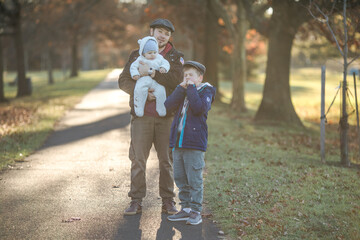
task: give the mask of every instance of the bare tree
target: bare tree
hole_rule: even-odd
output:
[[[214,11],[211,7],[211,0],[207,0],[206,5],[205,32],[206,30],[205,37],[205,45],[204,62],[207,69],[206,74],[206,78],[208,82],[218,89],[219,84],[218,79],[218,70],[217,66],[219,55],[219,28],[217,18],[214,13]],[[218,96],[217,99],[221,99]],[[217,94],[219,95],[219,91]]]
[[[260,122],[284,122],[293,125],[303,125],[294,108],[291,97],[290,84],[290,72],[291,52],[295,36],[300,26],[312,18],[303,4],[308,0],[279,0],[265,1],[243,0],[242,1],[246,9],[246,14],[252,28],[254,28],[263,35],[268,38],[268,48],[266,70],[266,75],[261,104],[255,116],[255,121]],[[273,12],[269,18],[264,14],[265,10],[271,8]],[[262,2],[260,5],[258,2]]]
[[[0,102],[5,102],[6,100],[4,93],[4,73],[3,75],[4,71],[3,56],[3,48],[2,39],[0,36]]]
[[[245,38],[247,30],[248,29],[247,24],[244,7],[242,1],[234,1],[234,4],[225,5],[218,0],[213,0],[209,2],[212,4],[212,8],[218,17],[223,19],[225,26],[229,33],[231,37],[233,44],[233,50],[231,58],[231,66],[233,87],[232,92],[233,92],[231,104],[231,107],[245,113],[246,109],[247,110],[245,102],[245,82],[247,77],[246,64],[246,57]]]
[[[333,28],[330,24],[329,16],[334,12],[332,11],[336,8],[337,1],[333,1],[331,10],[327,13],[314,1],[310,0],[308,9],[310,14],[317,20],[325,24],[330,32],[337,47],[343,59],[343,71],[342,94],[342,101],[340,123],[340,143],[341,159],[341,163],[346,166],[350,166],[350,161],[348,155],[348,130],[349,126],[348,124],[347,101],[347,90],[348,92],[347,75],[349,66],[358,58],[360,57],[360,53],[359,53],[349,61],[349,51],[348,24],[349,26],[348,20],[347,9],[349,8],[347,0],[343,0],[342,7],[343,29],[342,35],[343,41],[342,45],[339,41],[339,37],[335,35]],[[359,6],[360,4],[355,1],[349,1],[352,3],[352,7]],[[358,15],[355,17],[358,18]]]
[[[31,95],[31,91],[30,82],[26,80],[25,65],[24,54],[24,50],[21,25],[22,27],[21,11],[22,13],[22,5],[19,0],[9,0],[7,1],[0,1],[0,24],[2,28],[13,36],[14,41],[16,50],[17,68],[17,86],[18,84],[17,93],[17,97],[28,96],[26,95]]]

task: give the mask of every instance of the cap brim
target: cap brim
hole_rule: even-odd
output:
[[[162,28],[166,29],[171,32],[174,32],[172,29],[166,26],[162,25],[154,25],[150,27],[153,28]]]
[[[203,76],[205,73],[204,69],[202,69],[198,66],[192,63],[186,63],[182,66],[186,67],[184,66],[190,66],[196,68]]]

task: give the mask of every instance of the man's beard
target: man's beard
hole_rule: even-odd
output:
[[[159,49],[160,49],[166,46],[167,44],[168,43],[164,43],[160,44],[159,42]]]

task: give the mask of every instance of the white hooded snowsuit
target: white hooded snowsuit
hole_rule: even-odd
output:
[[[154,94],[156,98],[156,110],[159,116],[166,116],[166,109],[164,105],[166,98],[166,92],[165,87],[161,85],[154,80],[149,76],[143,76],[137,80],[135,87],[134,94],[134,105],[135,113],[138,117],[142,117],[144,114],[144,109],[146,101],[148,96],[148,91],[150,87],[154,89],[153,95]],[[163,56],[158,53],[155,59],[151,60],[147,59],[143,56],[143,51],[145,44],[149,39],[153,40],[157,43],[156,38],[149,36],[139,40],[138,42],[140,46],[139,51],[139,57],[132,63],[130,67],[130,71],[131,77],[138,75],[140,76],[139,70],[139,62],[141,61],[148,65],[151,68],[158,71],[161,66],[168,72],[170,68],[170,64]]]

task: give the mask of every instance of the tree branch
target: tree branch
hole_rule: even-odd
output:
[[[271,7],[267,4],[260,7],[255,13],[252,8],[252,3],[253,5],[254,1],[244,0],[242,0],[242,3],[246,13],[247,18],[252,28],[253,28],[257,31],[264,36],[267,36],[268,34],[267,28],[266,25],[262,24],[266,21],[265,18],[263,16],[265,11]]]
[[[354,61],[360,57],[360,53],[359,55],[353,58],[348,64],[348,66],[354,62]]]
[[[312,0],[310,0],[310,4],[308,10],[311,15],[317,20],[323,23],[327,23],[326,24],[333,37],[338,48],[338,49],[343,57],[344,57],[344,54],[336,37],[336,36],[333,31],[329,23],[329,19],[327,15],[321,10],[317,4],[312,2]],[[314,5],[319,13],[324,17],[324,20],[320,20],[316,17],[314,15],[311,10],[311,6]]]
[[[212,8],[216,14],[217,15],[223,19],[225,23],[225,27],[229,30],[230,34],[234,37],[236,36],[236,30],[233,24],[232,23],[230,18],[224,7],[220,1],[218,0],[212,0],[210,1],[211,5],[214,4],[212,7]]]

